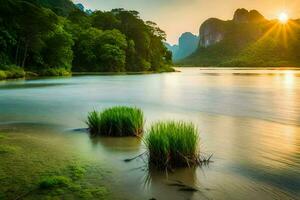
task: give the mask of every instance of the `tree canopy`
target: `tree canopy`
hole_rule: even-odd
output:
[[[32,71],[41,74],[52,74],[56,71],[61,72],[81,71],[102,72],[139,71],[161,71],[167,69],[171,62],[171,54],[163,44],[167,35],[153,22],[146,22],[141,19],[138,12],[121,9],[115,9],[109,12],[98,11],[88,14],[77,8],[73,3],[68,0],[57,0],[53,1],[41,0],[3,0],[0,5],[0,69],[7,69],[11,66],[18,66],[27,71]]]

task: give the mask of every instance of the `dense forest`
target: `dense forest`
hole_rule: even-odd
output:
[[[27,75],[67,75],[73,72],[118,72],[129,71],[133,72],[144,71],[166,71],[171,70],[172,54],[166,48],[163,43],[166,38],[166,34],[153,22],[148,21],[146,22],[141,19],[138,12],[121,9],[115,9],[109,12],[95,11],[92,13],[87,13],[77,8],[70,0],[2,0],[0,6],[0,79],[20,77]]]
[[[225,21],[214,18],[210,18],[201,25],[200,30],[200,40],[198,50],[186,59],[180,61],[179,63],[183,64],[201,66],[243,67],[291,67],[300,66],[300,20],[290,20],[285,24],[280,23],[278,20],[268,20],[256,10],[249,11],[245,9],[237,9],[232,20]]]

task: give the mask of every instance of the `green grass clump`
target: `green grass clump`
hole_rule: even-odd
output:
[[[71,181],[68,177],[60,176],[51,176],[53,177],[48,177],[44,179],[40,182],[39,187],[42,189],[50,189],[58,187],[69,187],[71,185]]]
[[[163,169],[169,168],[182,167],[190,167],[199,164],[199,136],[197,128],[191,123],[170,121],[168,122],[159,122],[152,125],[145,138],[145,142],[149,155],[149,162],[150,166],[152,166]]]
[[[143,113],[140,109],[136,108],[122,106],[119,106],[106,109],[102,112],[92,111],[94,112],[89,113],[87,122],[86,122],[89,128],[90,133],[94,135],[109,136],[118,136],[116,137],[125,136],[137,136],[143,134],[144,121],[144,117]]]
[[[108,199],[109,192],[108,191],[105,187],[98,187],[94,188],[82,189],[79,195],[82,199],[95,199],[95,197],[98,199]]]
[[[82,178],[85,174],[86,172],[86,168],[82,166],[78,165],[71,165],[70,167],[70,171],[72,179],[76,179],[74,180]]]
[[[0,154],[6,154],[13,153],[17,152],[18,148],[10,145],[0,145]]]
[[[3,135],[0,134],[0,141],[2,139],[6,139],[7,137]]]

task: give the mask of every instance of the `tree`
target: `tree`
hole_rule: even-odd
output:
[[[95,71],[100,70],[98,64],[97,58],[95,50],[97,45],[97,42],[103,33],[101,30],[94,28],[90,28],[88,29],[83,31],[79,34],[78,38],[75,42],[74,49],[73,47],[74,55],[73,66],[73,70],[78,71]]]
[[[94,27],[103,30],[107,30],[118,29],[120,25],[120,20],[118,20],[112,12],[107,12],[97,11],[93,13],[91,17],[92,25]]]
[[[46,34],[54,29],[58,19],[56,15],[50,10],[38,7],[33,4],[26,2],[22,2],[22,10],[21,15],[18,19],[18,25],[20,26],[18,44],[22,52],[17,50],[18,52],[22,53],[21,59],[17,64],[24,68],[26,64],[26,60],[30,51],[35,53],[40,47],[42,42],[40,37],[44,34]]]
[[[136,66],[137,61],[136,60],[137,54],[135,48],[135,44],[133,40],[128,40],[128,45],[126,51],[126,71],[139,71],[138,68],[137,64]]]
[[[71,70],[71,66],[73,58],[73,54],[72,47],[74,43],[73,44],[72,36],[64,30],[62,25],[60,24],[56,26],[55,30],[49,33],[45,38],[45,47],[42,52],[43,52],[43,56],[46,69],[47,68],[63,68],[69,71]]]
[[[84,12],[78,9],[73,10],[75,11],[70,12],[70,13],[67,19],[71,21],[73,25],[78,25],[77,28],[80,29],[85,29],[91,27],[91,20],[89,16]]]
[[[87,70],[90,71],[124,71],[125,68],[127,43],[126,38],[120,31],[116,30],[112,30],[102,31],[98,29],[94,28],[90,28],[89,30],[83,31],[75,45],[74,49],[75,57],[73,62],[74,70],[83,71]]]
[[[101,61],[102,68],[101,66],[101,71],[110,72],[118,72],[125,71],[125,66],[126,56],[124,50],[123,50],[119,47],[115,45],[108,44],[104,44],[101,48],[101,53],[100,57]]]
[[[166,64],[170,64],[169,57],[171,56],[166,50],[162,42],[165,40],[165,33],[153,22],[144,22],[139,16],[139,12],[120,9],[115,9],[109,12],[96,11],[89,15],[76,8],[70,0],[56,0],[52,1],[46,0],[2,0],[0,7],[0,66],[8,66],[13,64],[38,73],[49,70],[56,69],[79,71],[136,71],[159,70]]]

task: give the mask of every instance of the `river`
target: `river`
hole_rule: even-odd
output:
[[[59,146],[66,143],[83,157],[92,157],[112,172],[105,174],[110,181],[109,186],[117,199],[229,199],[299,199],[300,193],[300,69],[281,70],[259,69],[178,68],[182,72],[172,73],[137,75],[77,76],[62,78],[50,78],[31,80],[14,80],[0,82],[0,129],[24,131],[24,134],[50,138],[54,134]],[[192,121],[199,127],[201,140],[201,153],[207,156],[213,154],[212,161],[209,165],[190,169],[179,169],[167,174],[147,170],[145,161],[138,159],[127,164],[123,160],[140,154],[145,151],[143,143],[139,140],[132,138],[106,138],[92,139],[81,129],[86,128],[85,121],[88,112],[94,109],[100,110],[115,105],[138,106],[144,110],[146,119],[146,129],[154,121],[170,119]],[[174,183],[180,183],[197,189],[192,191],[183,189]]]

